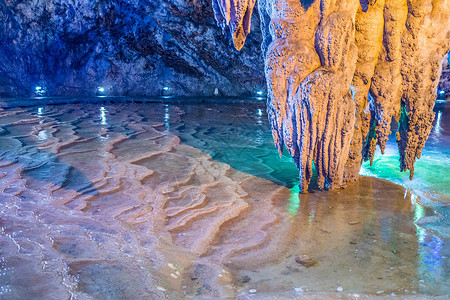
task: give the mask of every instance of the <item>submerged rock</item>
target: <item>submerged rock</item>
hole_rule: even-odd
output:
[[[433,110],[443,57],[450,48],[450,7],[442,0],[408,2],[404,0],[379,1],[328,1],[259,0],[258,4],[263,36],[262,48],[264,53],[266,78],[268,89],[268,114],[271,122],[274,141],[281,155],[284,146],[289,151],[299,170],[300,190],[306,191],[311,180],[314,161],[319,188],[336,188],[357,180],[362,161],[366,159],[372,160],[377,143],[383,153],[388,139],[392,119],[398,122],[397,140],[400,153],[400,171],[410,170],[410,179],[414,174],[414,162],[420,156],[431,129],[434,118]],[[221,25],[225,24],[218,12],[228,19],[234,16],[248,15],[253,6],[249,1],[237,1],[230,16],[229,9],[230,1],[215,1],[216,18]],[[235,36],[238,26],[244,27],[248,25],[244,18],[233,17],[238,24],[226,22]],[[237,49],[245,38],[236,39],[233,35]]]
[[[314,259],[307,255],[303,255],[296,257],[295,260],[297,263],[308,268],[313,266],[317,265],[318,261]]]

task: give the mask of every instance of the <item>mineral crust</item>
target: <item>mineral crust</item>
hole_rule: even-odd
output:
[[[414,173],[414,162],[420,156],[431,129],[434,118],[433,110],[441,69],[442,58],[450,49],[450,3],[446,0],[283,0],[258,0],[258,6],[263,36],[262,48],[265,62],[265,72],[268,90],[268,112],[275,144],[281,154],[284,146],[288,151],[299,169],[300,189],[306,191],[312,178],[314,162],[319,188],[338,188],[358,179],[362,160],[372,160],[377,143],[383,153],[391,130],[391,120],[398,122],[397,140],[400,156],[400,171],[410,170],[410,179]],[[228,24],[237,50],[241,49],[249,32],[249,21],[255,2],[244,0],[213,0],[216,19],[224,29]]]

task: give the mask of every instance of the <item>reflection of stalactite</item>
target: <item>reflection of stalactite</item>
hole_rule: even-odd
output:
[[[400,123],[397,138],[400,154],[400,167],[402,171],[410,170],[410,177],[414,175],[414,161],[419,157],[429,134],[434,117],[433,109],[442,58],[450,47],[450,9],[445,0],[379,0],[343,1],[329,0],[313,1],[271,0],[259,0],[258,4],[264,40],[262,46],[265,57],[265,69],[268,88],[268,113],[275,143],[281,154],[283,144],[290,153],[299,169],[301,190],[306,190],[311,179],[313,161],[318,173],[318,186],[328,188],[341,187],[344,183],[357,180],[362,159],[372,159],[377,143],[383,152],[388,138],[392,119]],[[217,20],[223,27],[229,24],[237,50],[241,48],[249,31],[251,11],[255,3],[250,0],[213,0]]]

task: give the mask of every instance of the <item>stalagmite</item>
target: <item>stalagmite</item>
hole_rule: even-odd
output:
[[[314,163],[318,176],[318,187],[323,188],[336,188],[357,180],[363,159],[372,160],[377,143],[383,153],[388,139],[392,119],[398,122],[397,140],[400,154],[400,167],[402,171],[410,170],[410,178],[414,173],[414,162],[420,155],[431,129],[434,118],[433,110],[443,57],[450,49],[450,1],[444,0],[258,0],[258,6],[264,40],[262,44],[268,92],[268,113],[275,143],[281,155],[284,146],[291,154],[299,170],[300,190],[306,191],[310,182]],[[229,25],[236,49],[241,49],[250,30],[250,19],[255,0],[212,0],[217,22],[224,28]]]

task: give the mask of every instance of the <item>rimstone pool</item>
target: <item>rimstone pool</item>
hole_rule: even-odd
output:
[[[364,162],[361,179],[343,190],[321,191],[312,185],[308,194],[298,194],[298,171],[288,153],[278,158],[269,128],[265,105],[261,102],[220,104],[216,103],[191,104],[169,103],[123,104],[71,104],[1,109],[0,117],[0,299],[149,299],[210,298],[265,299],[300,298],[314,299],[382,296],[386,298],[446,298],[450,291],[449,269],[450,137],[450,108],[448,104],[439,104],[433,130],[421,159],[416,162],[416,175],[410,182],[408,174],[399,172],[395,137],[391,137],[384,156],[377,154],[373,167]]]

